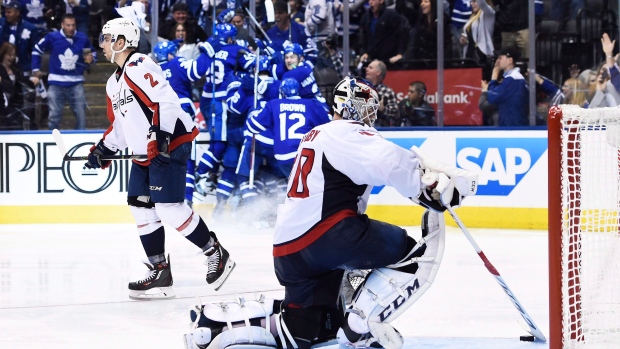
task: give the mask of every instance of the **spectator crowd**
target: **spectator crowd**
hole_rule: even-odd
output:
[[[158,23],[151,23],[152,3],[148,0],[48,0],[3,0],[0,21],[0,84],[3,94],[0,106],[0,129],[57,128],[61,125],[63,111],[67,105],[75,117],[75,129],[86,129],[88,123],[84,74],[97,62],[98,38],[102,23],[109,19],[122,17],[131,19],[141,31],[138,52],[151,53],[157,42],[150,42],[150,32],[156,30],[158,41],[171,41],[177,48],[175,55],[190,61],[201,59],[201,46],[213,39],[215,25],[225,23],[236,28],[235,41],[244,52],[251,53],[260,50],[284,51],[285,46],[296,43],[302,48],[306,66],[311,66],[311,77],[327,100],[331,100],[331,88],[344,76],[344,54],[350,58],[349,74],[364,77],[377,88],[380,99],[377,126],[385,127],[438,125],[436,112],[426,99],[428,81],[410,80],[408,91],[399,94],[384,82],[388,71],[401,69],[411,62],[430,62],[427,69],[432,69],[438,53],[437,1],[443,1],[443,46],[445,60],[464,61],[482,69],[479,106],[484,126],[529,126],[529,85],[524,63],[529,57],[529,37],[543,31],[550,22],[556,24],[558,30],[565,30],[579,15],[579,10],[586,7],[593,11],[609,11],[607,2],[564,1],[556,0],[535,0],[536,33],[528,33],[528,0],[348,0],[350,52],[342,52],[344,0],[280,0],[273,2],[273,20],[263,1],[256,1],[256,14],[250,19],[248,0],[164,0],[158,2]],[[536,75],[537,123],[544,124],[547,107],[563,103],[577,104],[583,107],[617,106],[620,102],[620,75],[614,54],[615,41],[605,34],[600,41],[605,60],[595,67],[575,65],[563,67],[563,81],[554,81],[542,75]],[[192,102],[199,102],[204,76],[193,84]],[[35,124],[35,105],[40,105],[41,123]]]

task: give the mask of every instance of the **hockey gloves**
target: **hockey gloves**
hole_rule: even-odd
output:
[[[171,135],[170,133],[160,130],[158,126],[153,125],[149,130],[147,149],[147,156],[151,163],[159,167],[166,167],[170,165],[171,161],[169,151],[169,147]]]
[[[102,139],[96,144],[90,148],[90,152],[88,156],[88,161],[85,166],[91,169],[95,169],[99,168],[104,169],[108,167],[111,163],[111,160],[102,160],[101,157],[113,155],[117,152],[107,148],[104,144]]]
[[[421,205],[437,212],[443,212],[446,210],[446,206],[459,207],[462,201],[462,197],[458,190],[455,188],[454,181],[449,178],[445,173],[437,172],[427,169],[426,169],[421,179],[423,187],[422,193],[420,195],[417,199]]]

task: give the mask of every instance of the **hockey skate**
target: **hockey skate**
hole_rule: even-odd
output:
[[[146,261],[143,262],[148,268],[149,270],[145,275],[144,279],[134,282],[130,282],[128,286],[129,290],[129,298],[136,300],[150,300],[175,298],[174,290],[172,289],[173,281],[170,264],[170,258],[168,255],[168,260],[154,265]]]
[[[207,283],[214,287],[217,292],[235,267],[235,262],[229,258],[229,253],[222,247],[220,243],[216,240],[214,245],[203,254],[207,257],[205,264],[208,268],[206,278]]]
[[[217,187],[218,180],[216,174],[209,172],[199,176],[196,182],[195,187],[196,192],[203,197],[205,197],[208,195],[215,195]]]

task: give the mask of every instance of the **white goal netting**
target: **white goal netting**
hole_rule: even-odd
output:
[[[583,109],[576,106],[562,106],[562,226],[562,262],[563,348],[620,348],[620,135],[620,108]],[[549,178],[550,185],[557,179]]]

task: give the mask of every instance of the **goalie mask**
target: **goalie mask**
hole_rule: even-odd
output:
[[[347,77],[337,84],[334,90],[334,97],[333,108],[334,112],[339,114],[343,119],[354,120],[361,122],[372,127],[376,121],[379,102],[378,94],[373,85],[369,82],[359,77],[353,78]]]

